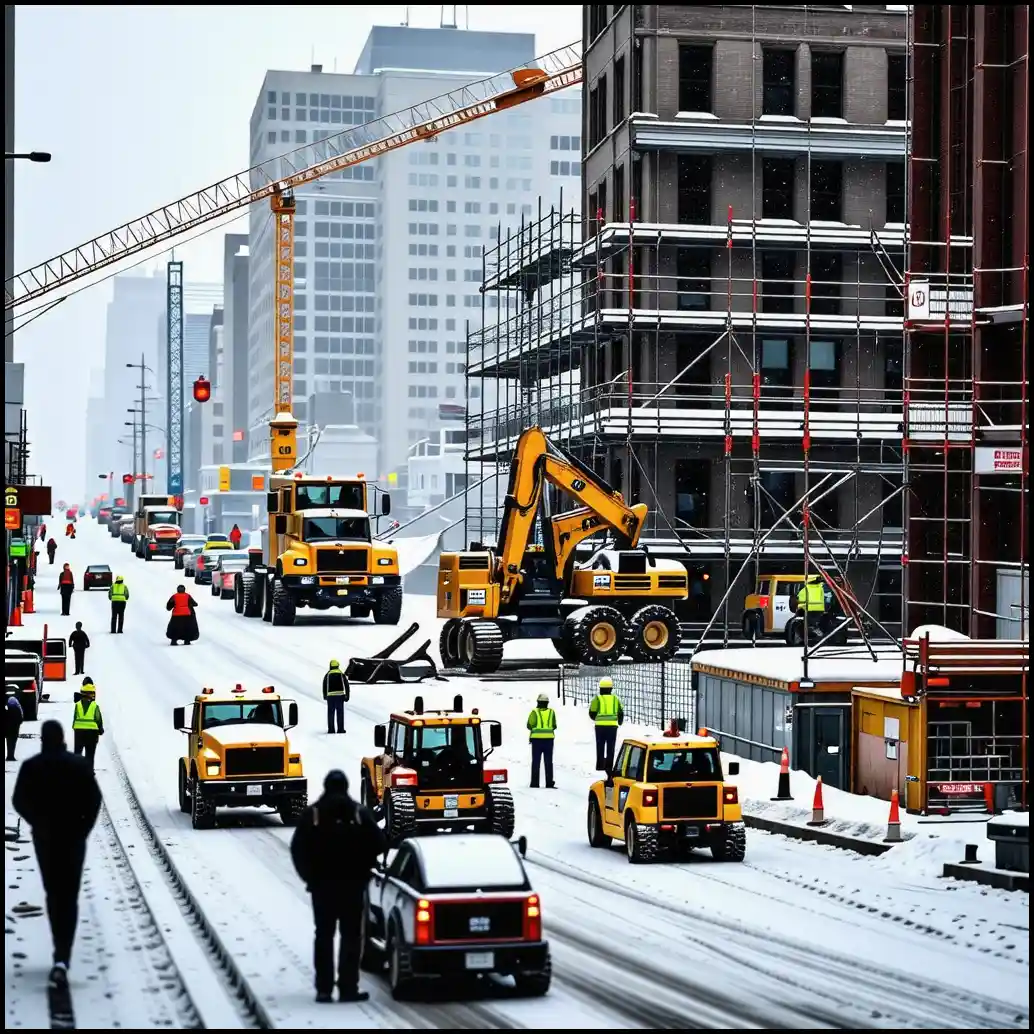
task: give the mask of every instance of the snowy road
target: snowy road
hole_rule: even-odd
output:
[[[199,604],[200,643],[172,649],[164,638],[166,600],[180,579],[167,562],[144,563],[88,520],[76,542],[63,544],[58,555],[80,573],[86,563],[106,562],[126,577],[132,595],[123,636],[108,636],[105,594],[74,594],[72,619],[61,619],[52,585],[38,593],[36,622],[64,635],[81,619],[94,644],[86,661],[122,764],[167,850],[277,1026],[423,1028],[623,1027],[632,1029],[713,1028],[1026,1028],[1029,1009],[1028,897],[935,878],[887,860],[866,858],[750,830],[746,864],[721,866],[702,854],[683,864],[631,868],[619,851],[593,851],[584,840],[585,797],[592,776],[591,729],[584,713],[559,708],[557,792],[528,790],[525,716],[542,684],[459,679],[423,687],[429,704],[459,693],[505,726],[502,760],[509,768],[517,805],[518,831],[530,839],[529,860],[554,952],[554,988],[544,1000],[510,1000],[502,990],[476,1001],[399,1006],[377,979],[366,980],[374,994],[365,1006],[317,1007],[312,1001],[310,913],[307,898],[293,871],[287,848],[291,834],[273,817],[258,812],[231,814],[216,831],[194,833],[176,805],[175,761],[184,743],[172,726],[172,707],[187,703],[202,685],[273,684],[300,703],[301,726],[291,734],[302,753],[313,797],[328,767],[342,767],[354,780],[362,755],[372,750],[372,727],[396,707],[411,706],[413,691],[404,687],[354,687],[345,737],[327,737],[319,685],[329,659],[374,653],[394,637],[392,630],[332,616],[302,616],[294,628],[277,628],[235,615],[232,605],[188,584]],[[437,624],[425,598],[408,598],[402,620],[420,619],[424,636],[437,642]],[[115,759],[102,748],[97,765],[107,793],[119,786]],[[52,688],[54,700],[71,700],[72,682]],[[44,582],[56,582],[57,568],[43,567]]]

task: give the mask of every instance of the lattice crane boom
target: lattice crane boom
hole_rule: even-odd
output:
[[[18,310],[39,299],[63,297],[103,277],[104,271],[131,258],[145,257],[197,229],[228,217],[255,202],[283,195],[327,175],[517,105],[582,82],[580,47],[574,43],[536,59],[533,66],[501,73],[404,110],[384,116],[321,141],[315,142],[225,179],[138,218],[5,280],[5,311]]]

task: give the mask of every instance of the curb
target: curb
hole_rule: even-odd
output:
[[[943,878],[953,878],[976,883],[1002,890],[1029,892],[1029,874],[1017,873],[1008,873],[1001,870],[993,870],[957,863],[945,863],[942,874]]]
[[[759,829],[766,832],[783,835],[799,840],[813,842],[843,850],[851,851],[867,856],[882,856],[895,845],[875,841],[871,841],[832,832],[819,828],[803,826],[744,813],[743,819],[746,826]]]

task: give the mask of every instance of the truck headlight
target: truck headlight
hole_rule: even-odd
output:
[[[300,579],[300,584],[305,585],[311,585],[315,584],[316,580],[315,576],[302,576]]]
[[[218,776],[220,773],[220,763],[217,761],[214,762],[210,761],[206,763],[206,772],[208,776]]]
[[[370,580],[371,585],[384,584],[384,580],[383,576],[372,576]]]
[[[377,560],[377,564],[380,566],[390,566],[393,562],[391,558],[387,557],[379,557]]]
[[[306,558],[295,558],[293,561],[294,566],[299,567],[305,567],[308,562]]]

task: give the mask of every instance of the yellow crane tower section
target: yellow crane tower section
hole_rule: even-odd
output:
[[[292,408],[294,359],[293,339],[294,325],[294,220],[296,205],[293,192],[275,192],[271,198],[271,207],[275,225],[275,246],[277,250],[275,269],[275,317],[274,415],[269,425],[271,466],[273,475],[282,473],[294,467],[297,459],[297,421],[294,417]]]

